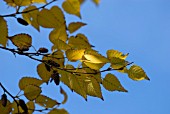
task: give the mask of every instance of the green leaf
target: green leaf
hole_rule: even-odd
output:
[[[37,18],[39,25],[41,25],[42,27],[49,28],[59,28],[66,23],[65,22],[64,16],[60,8],[56,6],[53,6],[50,10],[46,9],[45,8],[40,11],[38,15],[38,20]]]
[[[37,72],[40,77],[44,82],[48,82],[52,74],[52,70],[51,72],[47,71],[47,70],[44,63],[42,63],[38,65],[37,68]]]
[[[81,27],[87,25],[85,23],[79,22],[73,22],[69,24],[68,27],[69,32],[72,33],[76,31],[81,28]]]
[[[120,82],[115,75],[108,73],[110,74],[107,74],[103,80],[103,82],[102,83],[104,88],[109,91],[116,91],[127,92],[126,88],[125,90],[124,88],[121,84]]]
[[[132,65],[128,71],[128,74],[129,78],[133,79],[131,80],[136,80],[137,81],[146,79],[147,80],[151,80],[149,78],[141,67],[136,65],[133,65],[133,67]]]
[[[85,50],[83,49],[70,49],[66,51],[66,57],[67,57],[69,61],[76,61],[82,59],[82,57],[84,54]]]
[[[66,26],[64,25],[59,28],[56,28],[51,31],[49,35],[49,37],[50,41],[54,44],[56,40],[60,39],[61,40],[65,42],[66,42],[68,38],[67,35],[66,30]]]
[[[59,104],[56,100],[54,100],[48,97],[43,95],[39,95],[35,100],[35,104],[36,102],[37,104],[46,108],[52,108],[56,105],[60,105]]]
[[[80,18],[81,18],[80,11],[80,4],[79,0],[65,0],[62,5],[63,9],[68,13],[71,14],[78,16]]]
[[[39,9],[35,10],[32,9],[36,9],[38,7],[34,6],[30,6],[26,8],[22,11],[25,12],[31,10],[32,10],[34,11],[32,11],[27,13],[22,13],[23,19],[30,24],[36,29],[39,31],[40,27],[39,29],[39,25],[37,21],[37,16],[39,12],[38,10]]]
[[[28,48],[32,46],[32,37],[30,35],[26,34],[18,34],[16,35],[15,35],[11,37],[9,37],[9,38],[15,46],[17,46],[18,49],[22,51],[26,51],[30,49]]]
[[[54,108],[56,109],[51,110],[48,114],[70,114],[64,109],[58,109]]]
[[[33,85],[27,85],[24,89],[24,94],[27,99],[31,101],[37,98],[40,94],[42,92],[40,87]]]
[[[67,94],[62,88],[61,86],[60,88],[60,93],[63,94],[64,98],[64,101],[63,99],[62,104],[65,104],[66,103],[68,99],[68,95]]]
[[[0,39],[0,45],[3,45],[5,48],[8,40],[7,35],[8,37],[8,29],[6,20],[2,17],[0,15],[0,34],[1,32]]]
[[[43,83],[43,81],[36,78],[30,77],[24,77],[20,79],[19,82],[19,87],[22,91],[26,86],[30,85],[34,85],[39,86]]]

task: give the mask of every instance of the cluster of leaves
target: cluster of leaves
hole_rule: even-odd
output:
[[[86,25],[86,23],[80,22],[71,22],[67,26],[64,12],[74,15],[81,18],[80,8],[82,3],[86,0],[67,0],[63,1],[61,8],[58,6],[53,6],[49,9],[46,8],[46,6],[58,0],[53,0],[47,3],[47,0],[3,0],[10,6],[16,8],[16,12],[12,14],[4,15],[0,16],[0,44],[0,48],[10,51],[15,54],[23,55],[40,62],[37,66],[37,72],[40,79],[32,77],[24,77],[19,80],[19,87],[23,94],[14,96],[9,93],[3,86],[0,82],[2,88],[4,92],[0,101],[0,112],[7,113],[27,113],[31,114],[35,111],[44,111],[35,109],[35,103],[45,108],[44,110],[49,110],[49,114],[57,113],[66,114],[68,112],[64,109],[57,109],[61,104],[65,104],[67,100],[67,95],[65,91],[60,87],[60,91],[64,96],[64,100],[60,103],[53,99],[40,93],[42,93],[41,85],[45,83],[47,84],[53,81],[56,85],[60,85],[60,81],[69,87],[73,91],[80,95],[87,101],[87,96],[92,96],[100,98],[103,100],[101,89],[102,85],[107,91],[114,91],[127,92],[118,79],[111,71],[115,70],[119,72],[127,74],[130,79],[135,80],[142,80],[144,79],[149,80],[149,79],[143,69],[139,66],[133,64],[130,68],[126,67],[133,63],[126,60],[128,55],[113,49],[107,51],[105,56],[101,55],[90,43],[88,39],[85,34],[79,33],[75,35],[71,35],[76,31],[82,27]],[[49,28],[53,28],[49,35],[49,39],[53,45],[51,48],[50,54],[47,49],[43,47],[34,52],[28,52],[32,44],[32,36],[28,34],[24,33],[17,34],[13,36],[8,36],[8,28],[7,23],[5,19],[7,17],[12,17],[16,18],[19,23],[25,26],[32,25],[36,30],[40,31],[40,27]],[[11,49],[6,47],[9,39],[16,47],[16,49]],[[12,103],[8,100],[6,93],[15,100]],[[68,61],[73,62],[79,62],[79,64],[76,68],[74,64],[68,64]],[[20,96],[24,95],[28,100],[27,104]],[[105,72],[108,71],[110,72],[105,76],[101,76],[102,72]],[[38,7],[33,3],[40,3],[45,5]],[[99,4],[99,0],[92,0],[95,4]],[[108,68],[104,70],[100,70],[107,64]],[[22,18],[17,16],[17,14],[22,14]],[[42,56],[42,59],[35,58],[38,56]],[[24,7],[21,12],[21,7]]]

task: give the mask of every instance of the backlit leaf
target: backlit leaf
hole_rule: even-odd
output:
[[[9,38],[15,46],[17,46],[19,50],[24,51],[24,50],[28,50],[29,48],[30,46],[31,48],[32,42],[32,37],[30,35],[26,34],[19,34],[15,35],[11,37],[9,37]]]
[[[66,42],[67,38],[66,28],[65,25],[63,26],[59,27],[61,28],[56,28],[50,32],[49,37],[50,40],[54,45],[55,41],[55,40],[59,39],[65,42]]]
[[[31,101],[37,98],[40,94],[42,92],[40,87],[33,85],[29,85],[25,87],[24,90],[24,94],[27,99]]]
[[[94,63],[107,63],[108,61],[108,59],[103,56],[99,54],[92,55],[90,54],[84,54],[84,56],[87,62]]]
[[[66,51],[66,55],[69,61],[76,61],[81,59],[84,54],[85,50],[83,49],[78,49],[72,50],[74,49],[70,49]]]
[[[39,86],[43,83],[43,81],[36,78],[30,77],[24,77],[20,79],[19,82],[19,87],[22,91],[26,86],[30,85],[34,85]]]
[[[128,74],[129,78],[133,79],[131,80],[137,80],[135,81],[141,80],[145,80],[143,79],[150,80],[144,71],[140,66],[134,65],[133,66],[132,65],[128,71]]]
[[[113,57],[121,59],[127,59],[125,58],[129,55],[128,54],[124,55],[123,53],[116,50],[108,50],[107,53],[107,57],[108,59],[112,59]]]
[[[12,110],[12,105],[8,99],[7,102],[7,103],[5,107],[2,105],[2,101],[0,99],[0,113],[3,114],[10,114],[10,113]]]
[[[100,0],[92,0],[97,6],[100,2]]]
[[[47,1],[45,0],[32,0],[32,2],[37,3],[47,3]]]
[[[62,5],[63,8],[67,13],[75,15],[81,18],[80,11],[80,4],[79,0],[65,0]]]
[[[45,8],[40,11],[38,15],[38,21],[39,25],[43,26],[41,27],[50,28],[60,28],[64,23],[65,25],[65,20],[62,12],[60,8],[56,6],[53,6],[50,10],[46,9]]]
[[[91,96],[97,97],[103,99],[102,93],[101,92],[101,88],[99,83],[93,76],[90,76],[86,77],[86,81],[85,79],[87,90],[87,94]]]
[[[36,29],[39,31],[39,25],[37,21],[37,16],[39,12],[38,10],[34,10],[32,9],[36,9],[36,6],[30,6],[26,8],[22,11],[25,12],[31,10],[33,10],[33,11],[27,13],[23,13],[22,15],[24,20],[30,24]]]
[[[57,101],[52,99],[48,97],[43,95],[39,95],[35,100],[35,104],[36,102],[37,104],[46,108],[53,108],[54,106],[59,104]]]
[[[65,104],[67,102],[68,96],[66,92],[61,88],[63,87],[60,87],[60,93],[63,94],[64,98],[64,101],[63,99],[62,104]]]
[[[48,113],[49,114],[70,114],[64,109],[57,109],[55,108]]]
[[[48,82],[52,74],[52,70],[51,72],[47,71],[47,70],[44,63],[42,63],[38,65],[37,68],[37,72],[40,77],[44,82]]]
[[[58,70],[58,71],[61,75],[61,76],[60,80],[72,90],[79,94],[80,95],[84,98],[87,99],[87,95],[83,87],[82,86],[81,82],[79,81],[77,76],[73,74],[63,70]]]
[[[3,17],[0,16],[0,45],[3,45],[5,48],[8,40],[7,38],[8,34],[8,29],[6,21]]]
[[[125,90],[124,88],[121,84],[119,80],[118,81],[117,77],[112,74],[108,73],[110,74],[107,74],[103,80],[103,82],[102,83],[104,88],[109,91],[116,91],[127,92],[126,88]]]
[[[28,108],[28,113],[31,114],[33,113],[35,109],[35,105],[33,101],[30,101],[26,103],[26,104]]]
[[[57,39],[53,42],[54,44],[52,48],[52,50],[67,50],[71,48],[68,44],[63,41],[59,39]]]
[[[92,69],[96,70],[100,70],[105,64],[106,63],[96,63],[86,62],[87,61],[83,62],[85,65]]]
[[[69,32],[72,33],[76,31],[81,28],[81,27],[87,25],[85,23],[79,22],[73,22],[69,24],[68,27]]]
[[[68,43],[72,48],[83,49],[90,49],[92,47],[88,41],[88,40],[85,35],[81,34],[77,34],[76,37],[72,36],[69,38]]]
[[[13,0],[16,5],[19,6],[26,6],[32,4],[32,0]]]

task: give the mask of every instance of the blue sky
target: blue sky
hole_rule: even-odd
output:
[[[87,23],[88,25],[82,28],[79,32],[85,33],[88,37],[90,41],[100,53],[105,54],[107,49],[114,49],[130,54],[127,60],[134,62],[145,70],[151,81],[133,81],[126,76],[119,73],[113,72],[119,79],[124,87],[130,92],[126,93],[114,92],[109,92],[103,89],[102,90],[105,101],[103,101],[97,98],[88,97],[88,103],[81,97],[75,93],[73,93],[66,87],[64,87],[69,96],[68,102],[63,107],[67,109],[72,114],[98,114],[165,114],[169,114],[170,110],[169,105],[170,107],[170,72],[168,71],[170,63],[169,59],[170,57],[170,1],[166,0],[101,0],[101,4],[97,7],[89,1],[84,4],[81,11],[82,15],[82,21]],[[0,80],[8,89],[12,94],[16,95],[18,90],[17,84],[19,79],[23,76],[33,76],[38,77],[36,70],[36,66],[38,63],[21,56],[14,57],[12,53],[0,50]],[[35,39],[33,43],[37,48],[46,45],[51,45],[47,39],[48,35],[43,28],[41,34],[29,27],[25,27],[17,23],[15,19],[11,18],[9,20],[9,34],[12,35],[22,32],[26,32],[32,34]],[[45,86],[44,93],[48,94],[52,97],[62,100],[62,96],[58,92],[60,87],[56,87],[52,84],[49,86]],[[0,4],[0,14],[5,14],[12,9],[10,8],[6,11],[4,4]],[[73,21],[81,21],[77,18],[73,18],[69,14],[66,19],[73,19]]]

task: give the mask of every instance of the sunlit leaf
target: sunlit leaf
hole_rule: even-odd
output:
[[[36,78],[30,77],[24,77],[20,79],[19,82],[19,87],[22,91],[27,85],[33,85],[40,86],[43,82],[43,81]]]
[[[54,44],[56,42],[54,41],[59,39],[65,42],[66,42],[67,38],[66,27],[65,25],[63,26],[59,27],[61,28],[56,28],[50,32],[49,37],[50,41]]]
[[[54,44],[52,48],[52,50],[67,50],[71,48],[68,44],[63,41],[59,39],[57,39],[53,42]]]
[[[68,43],[72,48],[83,49],[90,49],[92,47],[88,41],[88,40],[85,35],[81,34],[77,34],[76,37],[72,36],[70,37],[68,41],[70,41]]]
[[[5,48],[8,40],[7,38],[8,34],[8,29],[6,21],[3,17],[0,16],[0,45],[3,45]]]
[[[56,100],[54,100],[48,97],[43,95],[39,95],[35,100],[35,104],[36,102],[37,104],[46,108],[52,108],[56,105],[60,105],[59,104]]]
[[[9,38],[15,46],[17,46],[19,50],[24,51],[24,50],[28,50],[29,48],[30,46],[31,48],[32,42],[32,37],[30,35],[26,34],[19,34],[15,35],[11,37],[9,37]]]
[[[65,104],[66,103],[68,99],[68,95],[67,94],[63,89],[64,88],[60,87],[60,93],[63,94],[64,98],[64,101],[63,99],[62,104]]]
[[[62,68],[64,67],[64,53],[60,50],[58,50],[56,51],[51,54],[49,54],[43,57],[43,60],[51,60],[59,64],[61,69]]]
[[[108,59],[103,56],[99,54],[94,54],[96,55],[90,54],[84,54],[84,56],[87,62],[94,63],[107,63],[108,61]]]
[[[72,90],[79,94],[80,95],[84,98],[87,99],[87,95],[83,87],[82,86],[81,81],[80,83],[77,76],[73,74],[63,70],[59,70],[59,72],[61,75],[61,76],[60,80]]]
[[[48,113],[49,114],[70,114],[64,109],[57,109],[55,108]]]
[[[72,33],[76,31],[81,28],[81,27],[87,25],[85,23],[79,22],[73,22],[69,24],[68,27],[69,32]]]
[[[47,1],[45,0],[32,0],[33,3],[47,3]]]
[[[31,10],[32,10],[34,11],[31,11],[27,13],[23,13],[22,15],[24,20],[30,24],[36,29],[39,31],[39,25],[37,21],[37,16],[39,12],[38,10],[33,10],[34,9],[36,9],[36,6],[30,6],[26,8],[22,11],[25,12]]]
[[[33,85],[29,85],[25,87],[24,90],[24,94],[27,99],[31,101],[37,98],[40,94],[42,92],[40,87]]]
[[[38,21],[39,25],[43,26],[41,27],[50,28],[60,28],[64,23],[65,25],[65,21],[64,16],[60,8],[56,6],[53,6],[50,10],[46,9],[45,8],[40,11],[38,15]]]
[[[52,72],[47,71],[47,70],[44,63],[42,63],[38,65],[37,68],[37,72],[40,77],[44,82],[48,82],[51,76]]]
[[[127,54],[124,55],[123,53],[116,50],[108,50],[107,53],[107,58],[109,59],[116,58],[123,59],[127,59],[125,58],[129,55]]]
[[[67,13],[75,15],[81,18],[80,11],[80,4],[79,0],[65,0],[62,5],[63,8]]]
[[[145,80],[143,79],[150,80],[149,78],[141,67],[136,65],[133,65],[133,67],[132,65],[128,71],[128,74],[129,78],[133,79],[131,80],[137,80],[135,81],[141,80]]]
[[[84,54],[85,50],[83,49],[70,49],[66,51],[66,55],[69,61],[76,61],[81,59]]]
[[[101,0],[91,0],[97,5],[99,5],[100,1]]]
[[[92,69],[96,70],[100,70],[105,64],[106,63],[95,63],[87,62],[83,62],[85,65]]]
[[[3,114],[9,114],[12,110],[12,105],[8,99],[7,102],[7,103],[5,107],[2,105],[2,101],[0,99],[0,113]]]
[[[103,80],[103,82],[102,83],[104,88],[109,91],[116,91],[127,92],[126,88],[125,90],[124,88],[121,84],[120,82],[115,75],[108,73],[110,74],[107,74]]]

